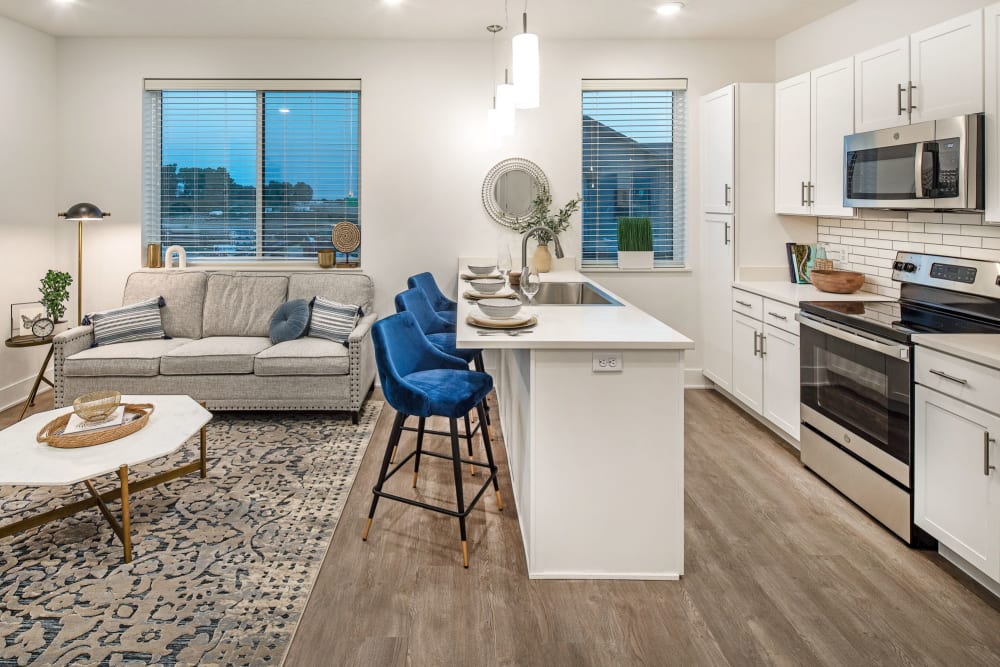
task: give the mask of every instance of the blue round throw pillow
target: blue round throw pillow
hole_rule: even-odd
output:
[[[276,309],[270,321],[269,334],[271,342],[275,344],[296,339],[302,336],[306,331],[310,318],[310,310],[307,300],[299,299],[283,303]]]

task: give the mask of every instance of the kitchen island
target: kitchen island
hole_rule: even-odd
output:
[[[684,572],[684,351],[695,346],[691,340],[576,271],[558,271],[542,275],[543,282],[587,282],[615,303],[607,305],[526,305],[523,310],[537,316],[538,322],[531,334],[481,336],[465,319],[478,309],[463,298],[459,299],[457,346],[498,350],[495,380],[502,428],[530,577],[541,579],[678,579]],[[459,295],[469,287],[459,276]]]

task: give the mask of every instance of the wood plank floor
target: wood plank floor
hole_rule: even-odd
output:
[[[913,552],[800,465],[796,453],[713,391],[687,391],[686,430],[686,575],[678,582],[529,581],[502,445],[497,447],[505,509],[501,514],[488,494],[469,520],[471,569],[462,569],[456,520],[416,508],[381,500],[368,543],[361,540],[371,492],[394,413],[386,406],[286,661],[286,665],[618,665],[887,664],[1000,665],[1000,604],[933,552]],[[454,493],[447,462],[431,461],[422,466],[419,495],[435,502],[451,502]],[[404,470],[392,480],[396,491],[409,492],[411,475]],[[414,438],[405,436],[400,451],[410,451]],[[430,440],[443,452],[444,439]],[[476,487],[470,479],[466,495]]]
[[[759,425],[712,391],[687,391],[686,430],[686,574],[680,582],[529,581],[503,448],[496,445],[506,508],[501,514],[488,494],[469,519],[471,569],[462,569],[456,520],[383,499],[368,543],[360,541],[374,480],[394,413],[386,406],[286,660],[286,665],[740,665],[771,664],[1000,665],[1000,604],[934,553],[911,551],[800,465],[795,454]],[[419,495],[432,502],[450,502],[454,496],[448,463],[430,459],[422,466]],[[392,480],[396,491],[409,492],[411,475],[405,470]],[[13,423],[17,410],[0,412],[0,427]],[[39,397],[37,410],[51,408],[51,392]],[[427,442],[442,452],[446,441],[433,437]],[[400,449],[412,448],[413,438],[407,433]],[[470,478],[466,494],[477,486]]]

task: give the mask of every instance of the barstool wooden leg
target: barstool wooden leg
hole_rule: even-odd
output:
[[[467,444],[468,454],[470,458],[474,457],[472,428],[468,414],[466,414],[464,418],[465,430],[466,428],[465,436],[467,440]],[[470,463],[470,474],[475,477],[477,473],[475,465]],[[480,417],[481,427],[482,425],[482,420]]]
[[[456,488],[457,508],[459,515],[461,543],[463,558],[463,566],[468,569],[469,565],[466,525],[465,508],[461,468],[461,452],[459,443],[457,418],[449,418],[450,425],[453,467]]]
[[[422,450],[425,425],[425,418],[420,416],[418,423],[417,439],[413,479],[413,488],[416,488],[420,464]]]
[[[363,541],[367,541],[370,529],[372,524],[379,498],[375,491],[381,492],[386,476],[392,455],[398,445],[403,426],[407,416],[401,413],[397,413],[394,422],[381,467],[377,483],[373,490],[373,496],[368,519],[363,535]]]
[[[495,495],[499,512],[503,510],[503,506],[498,479],[498,469],[495,463],[490,440],[490,436],[488,430],[484,428],[481,432],[482,434],[483,443],[487,458],[493,478],[493,484],[495,491]],[[482,404],[476,407],[482,420],[484,417],[484,408]]]

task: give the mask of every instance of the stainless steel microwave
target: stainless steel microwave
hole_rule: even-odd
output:
[[[984,207],[984,114],[979,113],[851,135],[844,138],[844,205],[848,207],[897,209],[929,209],[982,211]]]

